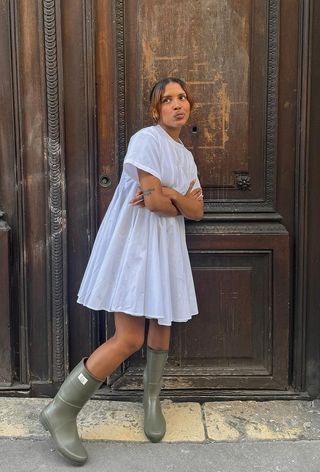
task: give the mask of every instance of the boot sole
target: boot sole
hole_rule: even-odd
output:
[[[57,451],[62,457],[66,459],[74,465],[84,465],[87,460],[88,459],[83,460],[79,460],[69,457],[71,456],[66,455],[65,450],[61,448],[56,440],[54,432],[51,428],[49,423],[44,412],[41,412],[39,420],[44,429],[49,432],[52,438],[57,449]]]

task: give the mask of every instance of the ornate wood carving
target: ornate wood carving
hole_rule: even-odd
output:
[[[286,234],[288,233],[285,227],[278,223],[262,222],[239,223],[223,223],[219,222],[218,224],[215,222],[202,222],[200,223],[192,223],[187,226],[186,231],[187,234],[218,234],[253,234],[257,233],[262,234]]]
[[[266,177],[265,181],[266,189],[266,198],[265,205],[274,208],[275,196],[275,167],[277,146],[278,110],[277,106],[278,100],[278,63],[279,41],[279,32],[280,0],[269,0],[268,42],[267,84],[267,105],[266,128]]]
[[[65,348],[66,324],[66,306],[65,299],[66,295],[65,284],[66,283],[64,258],[65,248],[66,216],[64,197],[65,183],[61,133],[61,122],[59,100],[58,46],[57,31],[57,10],[60,2],[53,0],[43,0],[44,35],[46,80],[47,108],[47,151],[49,182],[49,200],[51,277],[52,312],[53,328],[53,373],[54,379],[60,381],[64,379],[67,365],[66,359],[67,353]]]
[[[250,175],[242,173],[238,174],[236,174],[236,179],[235,177],[236,183],[236,185],[239,190],[245,191],[250,190],[251,186],[251,179]]]
[[[116,32],[116,48],[117,52],[116,56],[117,64],[117,85],[118,115],[118,148],[120,169],[118,170],[121,172],[123,162],[126,150],[126,129],[125,106],[125,53],[124,30],[125,27],[124,22],[124,0],[117,0],[115,8]]]

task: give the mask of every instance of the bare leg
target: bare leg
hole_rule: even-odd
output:
[[[162,351],[168,351],[170,342],[171,326],[163,326],[158,324],[157,320],[150,320],[149,324],[149,328],[147,342],[147,346],[155,350]]]
[[[115,321],[116,331],[113,337],[111,338],[95,350],[88,359],[85,366],[92,375],[99,379],[103,379],[110,375],[120,364],[132,354],[142,347],[144,340],[144,329],[145,319],[118,312],[119,313],[115,313]]]

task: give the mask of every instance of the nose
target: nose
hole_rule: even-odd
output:
[[[181,105],[178,99],[175,99],[173,102],[173,107],[176,111],[176,109],[181,109]]]

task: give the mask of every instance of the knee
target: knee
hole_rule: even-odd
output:
[[[127,349],[128,354],[130,355],[136,352],[141,349],[144,343],[144,336],[138,335],[133,335],[135,336],[129,335],[131,336],[126,337],[123,341]]]
[[[122,348],[126,353],[129,356],[137,351],[141,349],[144,343],[144,333],[138,334],[130,334],[119,336],[115,335],[115,337],[120,345],[121,343]]]

